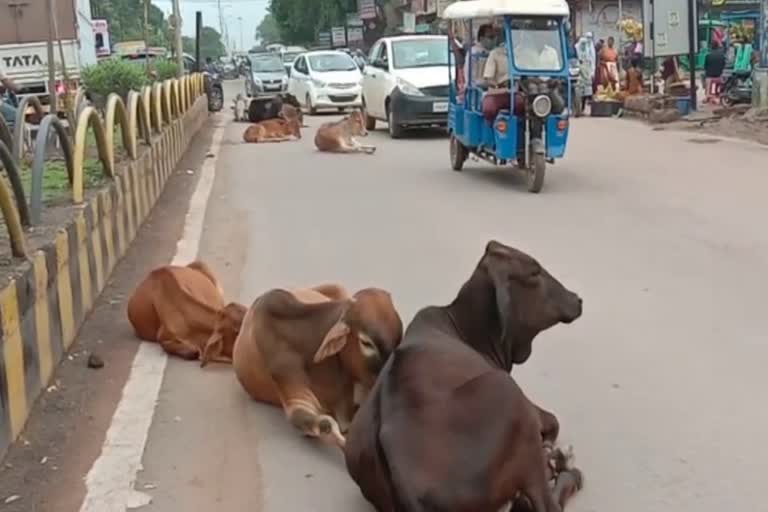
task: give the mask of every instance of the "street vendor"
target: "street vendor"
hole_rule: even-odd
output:
[[[0,66],[0,113],[8,124],[12,126],[15,122],[16,116],[16,108],[5,100],[7,93],[6,91],[15,92],[18,90],[15,84],[5,73],[1,63]]]
[[[602,82],[598,85],[604,85],[609,82],[613,87],[617,91],[619,87],[619,78],[618,53],[614,46],[615,42],[613,36],[609,37],[605,46],[600,51],[599,58],[601,69],[601,78]]]
[[[626,89],[628,95],[636,95],[644,93],[644,86],[643,73],[641,67],[641,59],[635,55],[630,62],[630,67],[627,71],[626,76]]]

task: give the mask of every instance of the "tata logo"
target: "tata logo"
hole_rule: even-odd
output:
[[[31,67],[37,65],[43,66],[43,62],[39,55],[34,54],[32,55],[24,55],[8,56],[2,57],[5,67],[9,68],[26,67]]]

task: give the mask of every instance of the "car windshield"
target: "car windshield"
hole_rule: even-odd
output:
[[[563,64],[560,27],[557,20],[545,18],[516,18],[511,20],[512,49],[515,66],[520,70],[543,71],[561,71]]]
[[[340,53],[329,53],[313,55],[309,56],[310,67],[313,71],[320,72],[347,71],[351,71],[358,68],[350,56],[345,53],[338,52]]]
[[[448,45],[446,39],[434,39],[420,39],[398,40],[392,42],[393,58],[393,65],[394,69],[414,68],[438,66],[447,66],[449,63],[449,58]]]
[[[251,63],[252,71],[256,73],[272,73],[283,72],[284,68],[282,63],[278,57],[274,56],[275,57],[268,57],[252,58]]]

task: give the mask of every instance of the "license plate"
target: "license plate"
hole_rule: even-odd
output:
[[[437,113],[441,113],[448,112],[448,106],[449,108],[448,102],[436,102],[434,103],[433,104],[433,112]]]

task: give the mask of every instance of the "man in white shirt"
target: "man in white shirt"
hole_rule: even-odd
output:
[[[491,51],[485,65],[483,76],[484,81],[488,84],[489,89],[483,98],[482,107],[484,116],[487,121],[492,122],[496,117],[499,111],[510,108],[510,91],[507,83],[510,78],[506,46],[502,44]]]
[[[13,82],[5,73],[1,65],[0,66],[0,115],[2,115],[8,124],[14,124],[16,115],[16,109],[11,105],[4,101],[5,89],[12,91],[18,90]]]

